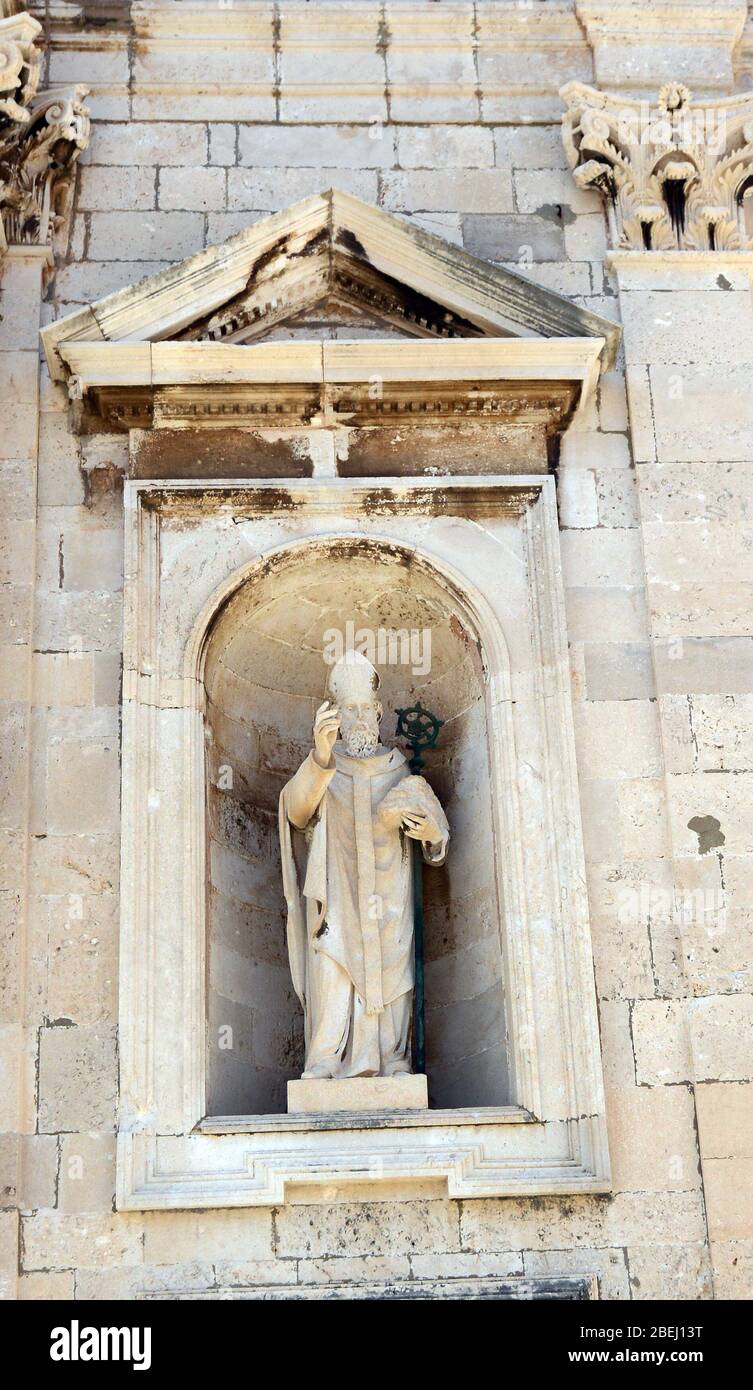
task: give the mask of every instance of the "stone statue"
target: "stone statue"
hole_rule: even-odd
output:
[[[444,862],[449,836],[446,816],[425,778],[411,775],[402,752],[382,746],[378,731],[383,709],[376,696],[380,677],[369,661],[358,652],[348,652],[331,668],[327,699],[314,717],[314,748],[280,794],[280,830],[284,889],[288,911],[287,939],[293,984],[304,1010],[306,1055],[303,1079],[382,1076],[410,1073],[411,1021],[414,978],[412,859],[407,837],[421,842],[425,861],[436,866]]]

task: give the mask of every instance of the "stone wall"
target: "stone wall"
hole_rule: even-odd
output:
[[[575,186],[561,145],[559,85],[575,78],[654,92],[674,61],[692,84],[723,92],[751,85],[753,29],[734,29],[744,5],[718,4],[719,36],[686,38],[678,15],[636,69],[632,48],[592,16],[609,5],[425,4],[255,5],[85,5],[85,22],[47,26],[47,83],[81,81],[91,86],[92,137],[81,164],[71,242],[41,306],[45,321],[151,273],[305,195],[333,185],[404,216],[624,324],[627,362],[608,374],[566,438],[557,465],[578,758],[614,1184],[613,1196],[452,1202],[420,1189],[396,1202],[314,1197],[274,1210],[118,1214],[113,1211],[117,1057],[119,754],[123,545],[120,480],[127,463],[127,437],[76,433],[65,392],[35,372],[41,268],[33,256],[9,255],[5,266],[0,384],[14,396],[0,439],[6,499],[0,582],[4,740],[2,763],[3,938],[8,944],[2,1023],[10,1080],[2,1086],[4,1279],[10,1296],[88,1298],[281,1282],[477,1274],[598,1274],[602,1298],[750,1298],[753,1283],[751,970],[750,509],[750,287],[747,273],[711,268],[697,289],[673,277],[648,285],[608,271],[605,211],[598,195]]]

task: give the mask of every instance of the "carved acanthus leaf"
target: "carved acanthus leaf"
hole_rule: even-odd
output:
[[[753,191],[753,95],[749,94],[708,103],[693,103],[688,89],[678,82],[664,85],[655,104],[604,93],[580,83],[571,83],[560,90],[567,107],[562,123],[565,149],[578,186],[598,190],[606,200],[613,247],[635,250],[743,250],[753,248],[753,239],[746,228],[744,201]]]
[[[89,89],[81,85],[37,93],[41,57],[34,44],[41,27],[30,15],[22,14],[0,22],[0,216],[6,243],[51,246],[62,251],[67,240],[76,162],[90,137],[89,113],[83,101]]]

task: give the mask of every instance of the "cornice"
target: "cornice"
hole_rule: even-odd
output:
[[[96,411],[111,429],[223,427],[278,428],[304,424],[309,427],[400,422],[407,425],[439,420],[523,421],[549,428],[563,428],[579,400],[590,390],[598,373],[601,339],[509,339],[501,340],[306,343],[296,342],[239,346],[198,343],[114,343],[77,341],[63,345],[61,352],[70,371],[70,395]]]

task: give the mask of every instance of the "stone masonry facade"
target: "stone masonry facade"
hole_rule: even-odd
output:
[[[753,304],[753,252],[744,244],[658,251],[615,245],[602,187],[575,179],[561,124],[569,82],[652,103],[665,83],[682,83],[712,108],[753,90],[753,17],[738,0],[593,0],[276,4],[245,0],[27,5],[38,25],[39,91],[81,83],[92,126],[74,167],[74,193],[51,250],[28,239],[0,252],[0,452],[3,493],[0,560],[0,816],[2,952],[1,1281],[7,1298],[93,1299],[250,1289],[255,1285],[523,1275],[598,1277],[601,1299],[725,1299],[753,1297]],[[118,989],[123,540],[122,479],[130,469],[128,434],[78,428],[77,404],[42,364],[38,329],[328,187],[358,196],[621,325],[623,346],[554,451],[580,791],[612,1171],[612,1193],[454,1201],[417,1182],[410,1192],[312,1193],[276,1208],[119,1212],[114,1205],[118,1083]],[[333,339],[354,336],[346,325],[321,329]],[[314,430],[308,434],[312,468],[320,457]],[[8,0],[4,21],[24,10]]]

